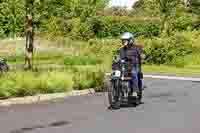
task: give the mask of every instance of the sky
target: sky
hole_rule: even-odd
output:
[[[128,7],[126,8],[131,9],[132,5],[138,0],[111,0],[109,4],[109,6],[115,6]]]

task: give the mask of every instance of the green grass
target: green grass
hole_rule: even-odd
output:
[[[178,74],[195,75],[199,75],[200,77],[200,65],[192,65],[184,67],[167,66],[165,65],[143,65],[142,68],[144,73],[156,73],[173,74]],[[106,73],[107,73],[111,72],[111,68],[109,67],[104,68],[104,65],[85,65],[87,66],[81,65],[75,65],[77,66],[72,66],[72,68],[71,69],[83,71],[85,71],[89,70],[94,72],[97,71],[102,71]]]
[[[18,97],[23,96],[40,94],[47,93],[63,92],[71,90],[73,87],[73,79],[72,81],[73,75],[69,72],[61,72],[57,71],[49,72],[28,72],[19,71],[15,72],[11,72],[4,74],[6,75],[1,75],[0,80],[0,97]]]
[[[74,73],[75,75],[73,79],[74,83],[74,87],[72,88],[79,90],[81,90],[87,88],[96,88],[96,90],[100,90],[103,84],[104,78],[104,72],[102,71],[97,71],[99,70],[94,71],[88,70],[78,70],[80,71],[75,71]]]
[[[48,46],[59,47],[59,43],[58,45],[57,42],[41,41],[46,43],[41,43],[43,49],[37,49],[36,53],[34,57],[34,62],[40,71],[36,72],[27,72],[16,70],[4,75],[0,77],[0,97],[15,97],[47,93],[64,92],[74,89],[80,90],[88,88],[101,88],[103,83],[104,73],[111,71],[111,65],[113,50],[116,50],[120,45],[120,41],[116,39],[93,39],[88,42],[67,40],[62,45],[61,51],[55,48],[55,50],[49,49]],[[200,75],[200,57],[199,50],[197,47],[193,53],[194,54],[188,55],[184,58],[184,62],[178,59],[176,60],[174,65],[180,66],[184,63],[183,67],[168,66],[162,65],[143,65],[143,71],[147,73],[159,73],[182,74],[193,74]],[[24,62],[23,52],[22,45],[22,41],[16,43],[18,46],[14,54],[12,50],[8,55],[6,52],[1,52],[1,51],[7,44],[2,45],[0,50],[0,56],[7,57],[8,63],[11,64],[23,64]],[[6,50],[11,50],[15,47],[13,41]],[[53,69],[54,65],[57,66],[62,66],[65,67],[61,69],[55,68]],[[41,65],[45,65],[48,67],[43,69],[39,67]],[[200,45],[195,39],[195,46]]]
[[[93,65],[100,64],[102,63],[102,59],[98,58],[94,56],[66,56],[64,59],[64,64],[67,65]]]
[[[0,99],[3,98],[17,97],[30,96],[38,94],[54,93],[65,92],[69,91],[73,89],[82,90],[82,89],[95,88],[96,90],[100,90],[102,85],[103,85],[104,73],[103,71],[96,69],[89,67],[86,69],[81,69],[83,68],[77,66],[72,68],[61,71],[57,70],[53,70],[49,71],[45,70],[39,70],[38,72],[28,71],[20,71],[18,70],[14,72],[10,72],[3,74],[5,75],[0,75]]]

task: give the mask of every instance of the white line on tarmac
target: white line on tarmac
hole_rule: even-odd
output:
[[[167,76],[153,75],[144,75],[145,78],[149,78],[162,79],[175,80],[189,81],[197,81],[198,82],[199,81],[200,83],[200,78],[186,77],[172,76]]]
[[[200,78],[187,77],[173,76],[169,76],[155,75],[144,75],[144,78],[150,78],[157,79],[161,79],[176,80],[189,81],[193,81],[200,82]],[[106,76],[109,76],[110,74],[111,73],[106,73]]]

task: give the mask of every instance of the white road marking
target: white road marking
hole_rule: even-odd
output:
[[[189,81],[200,81],[200,78],[187,77],[173,76],[168,76],[154,75],[144,75],[145,78],[149,78],[162,79],[176,80]]]
[[[200,82],[200,78],[188,77],[174,76],[169,76],[155,75],[144,75],[144,78],[148,78],[161,79],[176,80],[189,81],[193,81]],[[109,76],[110,74],[111,73],[106,73],[106,76]]]

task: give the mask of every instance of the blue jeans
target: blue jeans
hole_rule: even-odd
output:
[[[138,76],[139,72],[139,66],[140,65],[136,64],[132,67],[132,73],[131,71],[132,75],[132,79],[131,83],[132,81],[131,86],[134,90],[135,91],[137,91],[138,93],[139,89],[139,84],[138,84],[140,79],[139,78]]]

